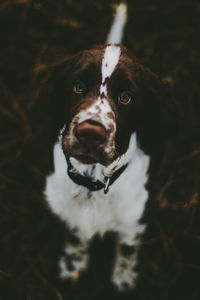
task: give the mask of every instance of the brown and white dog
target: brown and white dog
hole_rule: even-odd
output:
[[[171,107],[171,98],[164,84],[147,68],[140,64],[138,60],[130,55],[124,47],[119,44],[126,17],[126,7],[123,3],[118,8],[112,31],[107,44],[80,52],[58,68],[53,95],[57,97],[62,97],[66,101],[65,120],[59,138],[54,148],[54,173],[47,177],[45,193],[51,210],[63,220],[78,239],[79,243],[74,244],[69,242],[66,246],[64,255],[60,259],[59,264],[61,277],[69,278],[76,277],[83,271],[87,269],[88,257],[88,246],[92,238],[97,234],[103,235],[108,231],[115,231],[118,235],[117,253],[112,278],[113,283],[121,290],[124,286],[133,287],[137,276],[135,268],[137,261],[137,251],[131,252],[126,257],[120,250],[123,244],[139,250],[140,238],[145,229],[145,224],[141,224],[141,220],[149,194],[146,187],[151,171],[160,163],[159,159],[165,147],[165,142],[171,127],[168,121]],[[71,257],[69,265],[67,257]],[[116,31],[119,36],[115,37]]]

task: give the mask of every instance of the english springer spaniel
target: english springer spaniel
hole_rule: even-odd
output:
[[[163,135],[167,140],[167,117],[170,110],[170,96],[164,84],[149,69],[144,67],[137,59],[129,54],[125,47],[121,46],[121,34],[126,18],[126,4],[121,4],[118,8],[108,41],[105,45],[97,46],[93,49],[82,51],[60,65],[57,71],[54,90],[52,93],[53,97],[62,97],[66,103],[65,120],[57,142],[54,147],[54,172],[47,177],[45,193],[50,208],[61,220],[65,222],[76,238],[76,243],[68,242],[65,248],[65,254],[59,260],[60,278],[78,278],[82,271],[87,270],[89,243],[97,233],[102,236],[108,231],[115,231],[118,235],[117,253],[112,276],[112,282],[121,290],[124,286],[133,287],[137,276],[135,269],[137,262],[137,254],[140,244],[140,238],[145,229],[145,225],[141,221],[148,198],[149,193],[146,186],[151,176],[151,172],[156,166],[154,157],[158,158],[165,146],[163,142]],[[122,245],[130,246],[135,251],[130,251],[128,256],[123,254]]]

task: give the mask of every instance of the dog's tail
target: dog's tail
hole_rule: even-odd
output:
[[[127,18],[127,4],[124,2],[117,6],[115,10],[115,14],[113,22],[109,33],[106,42],[106,44],[119,44],[122,42],[123,36],[123,31],[126,24]]]

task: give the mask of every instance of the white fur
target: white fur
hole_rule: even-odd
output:
[[[149,157],[143,153],[143,151],[138,148],[135,133],[131,138],[129,149],[119,162],[118,166],[130,159],[128,167],[110,187],[108,194],[104,194],[103,190],[93,192],[89,192],[87,188],[75,184],[67,175],[67,164],[63,153],[59,143],[55,144],[54,151],[55,172],[47,177],[46,188],[45,192],[47,200],[52,211],[56,214],[72,229],[77,229],[79,238],[83,241],[91,238],[97,233],[103,235],[106,231],[111,230],[119,232],[122,240],[129,245],[134,245],[138,233],[144,231],[144,226],[139,224],[148,196],[145,186],[147,179],[147,172],[149,164]],[[102,180],[102,174],[107,174],[112,169],[112,165],[106,168],[98,164],[88,167],[89,174],[93,168],[93,175],[98,179]],[[82,165],[83,171],[86,166]]]
[[[145,229],[145,225],[140,224],[140,220],[143,213],[148,196],[145,186],[149,164],[149,157],[142,152],[138,147],[135,132],[131,137],[129,147],[126,153],[116,160],[110,166],[106,167],[99,164],[89,165],[85,165],[73,158],[70,159],[75,169],[82,174],[86,173],[96,179],[103,181],[105,176],[110,176],[114,171],[127,163],[129,163],[126,169],[114,183],[110,186],[108,194],[104,194],[103,189],[95,192],[91,192],[86,188],[76,184],[67,176],[67,163],[61,147],[60,141],[54,145],[54,157],[55,169],[54,173],[47,177],[45,193],[47,200],[52,211],[60,217],[71,230],[75,230],[76,234],[81,241],[81,249],[87,249],[90,239],[96,234],[102,235],[107,231],[114,231],[119,233],[119,243],[126,244],[130,246],[139,246],[139,236]],[[137,260],[137,253],[133,254],[124,265],[124,257],[118,253],[115,264],[113,273],[112,282],[121,290],[126,286],[133,287],[137,274],[134,270]],[[81,255],[77,249],[68,245],[65,250],[66,255],[76,255],[73,261],[74,271],[69,271],[65,261],[65,257],[61,257],[59,262],[60,272],[60,277],[65,278],[73,278],[74,276],[79,276],[80,272],[87,268],[88,255],[87,251]]]
[[[118,64],[121,52],[120,46],[110,45],[106,47],[104,55],[102,62],[102,66],[101,70],[102,74],[102,83],[100,87],[100,91],[101,95],[103,92],[106,97],[107,95],[107,87],[105,84],[105,79],[111,77],[112,74],[115,69],[116,65]]]
[[[97,100],[93,102],[93,104],[83,111],[82,111],[76,116],[76,120],[79,124],[84,121],[88,119],[88,118],[94,120],[98,121],[106,127],[106,129],[109,129],[110,121],[112,124],[114,123],[112,119],[108,117],[107,113],[111,113],[114,115],[110,105],[106,99],[103,99],[97,98]]]
[[[128,257],[128,258],[120,254],[120,251],[118,251],[117,254],[115,266],[112,278],[112,280],[119,289],[122,290],[128,287],[134,287],[135,281],[137,278],[137,274],[134,269],[136,267],[137,261],[137,252],[135,252]],[[125,287],[124,285],[125,283]]]
[[[109,44],[121,43],[122,42],[123,30],[127,20],[127,5],[126,3],[122,3],[116,7],[115,17],[109,33],[108,36],[106,43]]]
[[[87,266],[88,259],[87,250],[87,246],[84,244],[73,246],[69,244],[70,245],[66,244],[68,245],[65,248],[65,255],[67,254],[68,255],[71,257],[71,263],[73,266],[73,270],[68,270],[67,266],[66,265],[65,257],[66,256],[62,256],[59,261],[60,273],[60,277],[63,278],[68,278],[73,276],[73,274],[78,273],[81,271],[83,271]]]

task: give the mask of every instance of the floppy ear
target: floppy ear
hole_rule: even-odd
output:
[[[140,75],[139,94],[138,109],[137,120],[138,134],[140,138],[141,142],[148,152],[154,151],[156,146],[160,147],[164,146],[167,141],[175,136],[177,132],[179,126],[178,125],[178,108],[169,86],[169,85],[163,82],[153,73],[147,68],[143,67]]]
[[[40,106],[37,110],[39,114],[44,113],[47,117],[49,116],[50,121],[53,125],[55,130],[59,131],[58,130],[65,122],[70,120],[70,113],[68,108],[71,94],[72,86],[77,73],[83,67],[87,60],[83,58],[87,55],[87,49],[78,53],[71,57],[48,69],[45,75],[41,78],[40,82],[40,86],[38,94],[39,95],[37,101]]]
[[[31,127],[32,134],[30,142],[27,147],[27,151],[35,162],[35,164],[40,166],[41,173],[52,170],[53,166],[53,146],[58,138],[59,133],[67,118],[68,111],[67,106],[68,99],[67,92],[70,88],[68,84],[68,77],[69,79],[72,66],[72,58],[69,59],[40,73],[37,83],[34,97],[29,102],[29,109],[28,113],[29,123]]]
[[[69,81],[71,71],[73,63],[73,58],[69,58],[71,59],[66,60],[61,63],[49,68],[44,72],[40,74],[39,87],[37,91],[37,95],[31,109],[30,114],[30,118],[32,122],[34,134],[36,134],[36,137],[44,135],[50,132],[54,139],[58,135],[59,129],[63,126],[64,122],[67,118],[68,111],[67,108],[68,101],[69,99],[68,94],[71,87]]]

